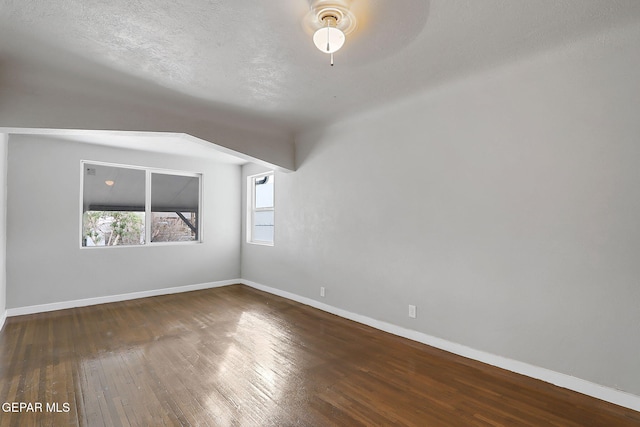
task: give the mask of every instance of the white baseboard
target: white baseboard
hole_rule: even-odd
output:
[[[241,279],[235,279],[191,285],[151,290],[99,297],[52,303],[37,305],[15,308],[10,308],[6,310],[6,317],[39,313],[78,307],[88,306],[107,303],[123,301],[154,296],[165,295],[212,288],[241,283]]]
[[[242,279],[238,282],[253,288],[296,301],[356,322],[361,323],[386,332],[422,343],[465,357],[507,370],[549,383],[640,412],[640,396],[635,395],[591,382],[575,377],[475,349],[426,334],[337,308],[309,298],[247,280]]]
[[[7,316],[7,312],[5,309],[2,314],[0,316],[0,331],[2,331],[2,329],[6,320]]]

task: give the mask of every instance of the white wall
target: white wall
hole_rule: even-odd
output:
[[[6,316],[6,197],[7,193],[6,189],[7,177],[7,159],[8,135],[0,132],[0,330],[4,324]]]
[[[276,175],[276,246],[243,245],[241,277],[340,308],[481,350],[640,395],[640,283],[640,164],[640,84],[640,26],[624,28],[491,70],[300,136],[297,142],[297,172]],[[418,319],[407,318],[408,303],[418,306]],[[319,286],[327,287],[326,299],[319,298]],[[257,170],[245,166],[243,176]]]
[[[199,159],[119,149],[25,135],[12,135],[9,142],[7,242],[7,307],[12,308],[137,292],[239,278],[240,230],[240,167]],[[80,249],[80,160],[90,160],[170,169],[203,173],[203,244],[91,249]]]

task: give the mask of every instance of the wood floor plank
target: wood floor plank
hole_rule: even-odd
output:
[[[68,405],[68,412],[0,413],[0,427],[27,426],[344,426],[398,425],[433,426],[640,426],[639,413],[370,328],[312,308],[241,285],[9,318],[0,336],[0,401]]]

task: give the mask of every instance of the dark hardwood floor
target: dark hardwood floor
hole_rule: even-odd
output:
[[[221,288],[10,318],[0,334],[0,402],[43,403],[42,412],[0,413],[0,426],[128,426],[190,425],[195,426],[283,426],[368,425],[465,426],[640,426],[640,413],[381,332],[309,307],[239,285]]]

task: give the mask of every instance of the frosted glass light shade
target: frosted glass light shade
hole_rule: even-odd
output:
[[[344,33],[340,29],[333,27],[327,26],[319,29],[314,33],[313,38],[314,43],[319,50],[325,53],[333,53],[339,50],[344,45],[345,39]]]

